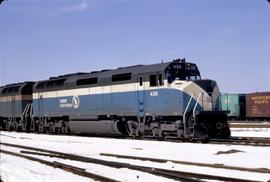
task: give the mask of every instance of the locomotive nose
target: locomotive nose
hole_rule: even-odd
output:
[[[217,84],[216,81],[212,80],[194,80],[194,83],[198,85],[210,95],[208,96],[213,96],[215,93],[215,89],[217,88]]]
[[[194,80],[193,82],[202,88],[208,95],[211,101],[212,106],[212,110],[216,110],[214,111],[220,110],[220,99],[219,88],[216,82],[217,81],[211,80]]]

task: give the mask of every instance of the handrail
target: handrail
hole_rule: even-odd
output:
[[[31,104],[27,104],[21,116],[22,119],[27,113],[29,109],[30,105]]]
[[[184,112],[183,117],[184,129],[185,134],[187,130],[186,121],[186,114],[191,102],[193,97],[193,92],[192,95],[191,95],[188,103]]]
[[[193,109],[193,116],[195,119],[195,113],[199,100],[202,95],[202,92],[201,92],[198,97],[196,101],[195,105]]]
[[[21,118],[23,118],[27,116],[29,112],[29,117],[33,116],[32,115],[32,103],[28,103],[30,104],[27,104],[21,116]]]
[[[32,117],[33,115],[33,103],[31,103],[30,106],[30,111],[29,116]]]

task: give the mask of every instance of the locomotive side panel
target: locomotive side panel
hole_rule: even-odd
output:
[[[95,110],[99,110],[103,109],[103,92],[102,87],[92,87],[94,88],[90,88],[90,95],[91,93],[90,98],[90,111]],[[111,100],[111,98],[107,98],[110,100]]]
[[[33,103],[32,102],[32,89],[31,89],[26,92],[24,92],[24,88],[26,87],[30,87],[31,88],[33,84],[32,82],[25,82],[27,83],[22,83],[18,84],[8,85],[2,89],[0,97],[1,97],[1,105],[0,116],[8,118],[18,118],[22,115],[27,104]]]
[[[125,116],[136,116],[137,104],[137,98],[136,83],[127,83],[125,84],[114,85],[113,84],[111,94],[112,102],[112,106],[110,109],[110,113],[111,111],[112,115]]]
[[[55,91],[53,94],[52,92],[37,93],[34,94],[33,107],[34,105],[33,114],[36,117],[43,117],[47,116],[52,117],[58,117],[70,115],[83,115],[88,113],[89,112],[90,104],[90,100],[89,95],[79,95],[73,91],[69,90],[65,91]],[[42,95],[42,97],[38,97],[38,95]],[[64,94],[62,93],[67,92]]]
[[[7,111],[6,112],[7,108],[6,101],[6,97],[5,97],[1,95],[0,98],[0,107],[1,105],[0,110],[0,117],[4,117],[4,115],[5,115]]]
[[[183,115],[184,110],[183,105],[184,104],[183,99],[183,92],[181,89],[177,89],[175,88],[171,85],[169,86],[164,73],[165,72],[152,72],[146,73],[143,75],[144,79],[144,82],[140,84],[142,84],[143,89],[139,88],[138,92],[138,96],[140,101],[138,103],[138,108],[144,112],[143,114],[147,116],[151,116],[155,117],[158,116],[162,116],[164,119],[164,116],[175,116],[179,118]],[[140,103],[144,103],[142,104],[140,106]]]
[[[80,115],[91,115],[89,116],[98,115],[136,115],[136,95],[135,84],[124,84],[122,85],[114,85],[110,90],[110,86],[96,87],[90,88],[76,89],[56,91],[37,93],[34,94],[34,115],[39,117],[50,116],[58,116],[69,115],[73,116]],[[39,94],[42,97],[38,97]]]
[[[184,110],[183,105],[183,92],[179,91],[180,90],[170,88],[168,89],[160,89],[156,89],[146,90],[145,93],[145,109],[146,115],[163,116],[179,116],[183,115]]]
[[[27,126],[28,128],[29,126],[29,120],[24,120],[25,118],[29,119],[30,115],[29,117],[30,106],[32,102],[32,87],[34,83],[32,82],[26,82],[24,83],[19,83],[7,85],[1,88],[0,97],[0,124],[3,129],[12,130],[19,130],[17,131],[25,130]]]
[[[8,117],[6,118],[11,117],[12,117],[12,97],[10,96],[4,96],[2,97],[3,99],[2,98],[3,104],[3,111],[2,116],[4,117]]]

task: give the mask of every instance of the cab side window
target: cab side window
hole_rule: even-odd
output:
[[[163,86],[164,84],[163,78],[162,74],[159,74],[159,86]]]
[[[149,79],[150,77],[150,87],[153,87],[158,85],[157,80],[157,75],[150,75]]]
[[[143,77],[141,75],[139,78],[139,85],[142,86],[143,86]]]
[[[150,81],[150,87],[159,86],[163,86],[164,84],[163,75],[159,73],[160,74],[156,74],[150,75],[149,79]]]

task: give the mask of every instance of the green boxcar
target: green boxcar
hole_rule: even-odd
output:
[[[223,111],[228,111],[228,118],[231,119],[240,120],[245,119],[245,94],[222,94],[221,97],[221,106]]]

